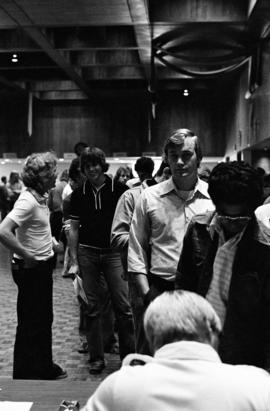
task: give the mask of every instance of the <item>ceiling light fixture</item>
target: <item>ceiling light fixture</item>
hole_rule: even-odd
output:
[[[12,57],[11,61],[14,63],[17,63],[18,61],[18,55],[17,54],[13,54]]]

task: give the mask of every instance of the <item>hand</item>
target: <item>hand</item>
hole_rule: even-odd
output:
[[[69,269],[68,274],[80,275],[79,274],[79,267],[77,263],[73,263]]]
[[[24,256],[24,268],[33,268],[38,265],[38,260],[36,260],[34,256],[30,255],[26,255],[28,256]]]

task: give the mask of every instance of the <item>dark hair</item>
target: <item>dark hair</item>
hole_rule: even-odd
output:
[[[101,167],[103,172],[107,171],[110,165],[106,163],[105,154],[102,150],[96,147],[86,147],[82,152],[80,158],[80,167],[83,174],[85,171],[85,166],[89,164],[95,165],[94,166],[99,164]]]
[[[138,174],[138,172],[149,174],[153,175],[152,174],[154,169],[154,161],[149,157],[141,156],[143,157],[138,158],[135,164],[135,170]]]
[[[119,181],[120,176],[123,174],[127,175],[129,179],[130,177],[130,171],[127,167],[123,166],[120,166],[116,171],[114,178],[114,182]]]
[[[68,180],[69,174],[68,169],[64,169],[61,174],[59,178],[59,181],[64,181],[68,182]]]
[[[80,159],[78,158],[74,158],[71,163],[69,169],[68,173],[71,180],[76,181],[79,177],[80,179],[81,174],[80,163]]]
[[[83,150],[87,147],[88,147],[88,144],[84,142],[80,141],[75,144],[73,149],[75,154],[78,156],[80,156]]]
[[[198,165],[199,165],[201,161],[203,156],[200,142],[199,137],[195,136],[194,132],[186,128],[181,128],[174,131],[171,136],[166,139],[164,145],[163,150],[166,156],[167,156],[168,152],[168,149],[177,146],[182,145],[186,137],[194,137],[195,141],[195,150],[197,158]]]
[[[216,206],[221,202],[232,204],[245,203],[250,208],[254,210],[262,203],[263,185],[262,178],[256,169],[243,161],[234,161],[228,162],[220,163],[214,167],[210,174],[208,182],[208,192],[213,202]]]

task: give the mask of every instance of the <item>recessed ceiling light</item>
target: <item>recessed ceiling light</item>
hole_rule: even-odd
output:
[[[14,63],[17,63],[18,61],[18,59],[17,58],[13,58],[10,60]]]

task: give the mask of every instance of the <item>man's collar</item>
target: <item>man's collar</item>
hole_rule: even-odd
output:
[[[174,183],[172,177],[169,178],[169,179],[159,184],[162,189],[161,191],[161,195],[165,195],[171,192],[171,191],[175,191],[177,194],[177,188]],[[198,178],[197,182],[194,189],[194,194],[198,191],[205,197],[208,199],[210,199],[210,197],[208,193],[208,184],[202,180]]]
[[[203,360],[213,362],[221,362],[220,358],[214,348],[208,344],[194,341],[180,341],[167,344],[155,352],[154,358],[160,359],[160,360],[164,359],[168,359],[195,360]]]
[[[42,205],[46,205],[48,200],[48,193],[44,193],[43,195],[39,194],[37,191],[32,188],[31,188],[26,189],[30,192],[37,201],[38,203]]]

